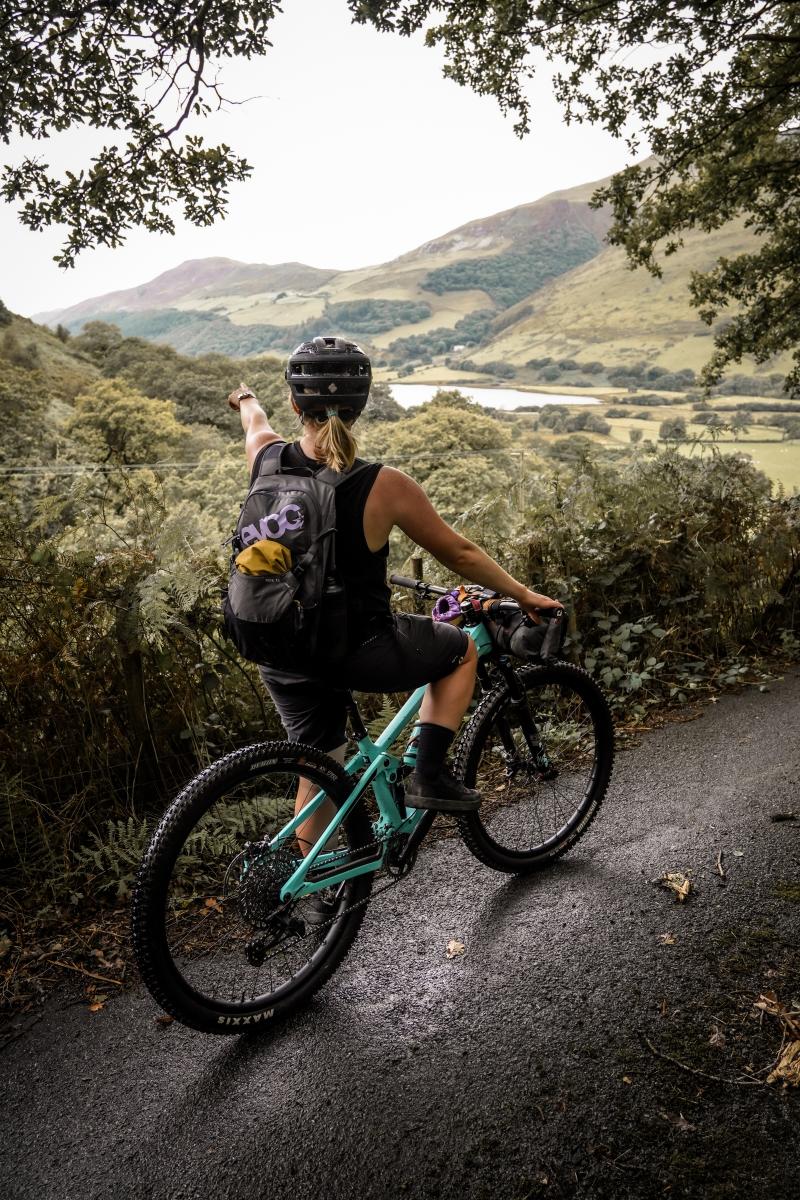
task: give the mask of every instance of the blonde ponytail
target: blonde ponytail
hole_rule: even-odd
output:
[[[344,424],[337,414],[332,413],[325,422],[312,421],[315,428],[315,448],[324,460],[327,467],[337,472],[343,472],[349,470],[355,460],[357,449],[357,443],[348,426]]]

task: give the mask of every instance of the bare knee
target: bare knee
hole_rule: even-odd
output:
[[[475,671],[477,665],[478,657],[476,644],[472,638],[468,638],[468,642],[467,649],[460,663],[460,667],[468,667]]]

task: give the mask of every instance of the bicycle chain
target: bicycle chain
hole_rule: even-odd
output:
[[[339,920],[365,906],[375,899],[394,887],[411,872],[406,872],[395,875],[377,891],[372,891],[362,900],[350,905],[341,912],[337,912],[327,920],[314,925],[312,930],[315,934],[327,929]],[[361,847],[334,852],[340,857],[351,857],[381,844],[381,841],[373,841]],[[309,933],[308,928],[302,937],[296,937],[295,940],[301,941],[308,937]],[[386,843],[388,849],[397,834],[390,837]],[[263,961],[267,961],[272,955],[268,955]],[[286,942],[280,942],[281,947]],[[274,953],[278,952],[277,946]]]
[[[377,891],[370,891],[368,896],[345,909],[344,911],[336,914],[328,920],[314,926],[314,932],[327,928],[343,917],[355,911],[369,903],[373,898],[382,894],[397,884],[404,875],[398,874]],[[391,845],[398,835],[393,833],[385,842],[374,840],[361,847],[335,852],[340,858],[347,858],[355,856],[384,844],[388,853]]]

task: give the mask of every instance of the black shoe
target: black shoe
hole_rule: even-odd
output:
[[[315,891],[303,898],[302,905],[302,917],[307,925],[315,927],[323,926],[335,916],[337,908],[336,898],[336,890],[333,886]]]
[[[460,812],[477,810],[481,802],[482,796],[477,790],[469,788],[456,779],[448,767],[444,765],[434,780],[423,780],[416,771],[410,776],[405,785],[405,803],[410,807],[449,812]]]

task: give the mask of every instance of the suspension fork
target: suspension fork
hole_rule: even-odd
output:
[[[504,656],[499,659],[497,666],[508,688],[510,697],[508,707],[514,715],[530,752],[537,762],[543,753],[540,734],[529,708],[527,695],[516,672]],[[501,741],[507,753],[513,756],[517,752],[509,721],[501,714],[497,720],[497,726]]]

